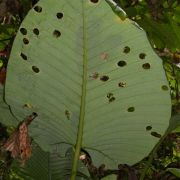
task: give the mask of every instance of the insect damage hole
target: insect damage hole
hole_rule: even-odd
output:
[[[167,85],[164,85],[160,88],[164,91],[168,91],[169,89]]]
[[[64,15],[62,14],[64,13],[58,12],[56,15],[56,16],[58,19],[62,19]]]
[[[127,65],[128,64],[124,61],[120,61],[116,64],[120,67],[123,67]]]
[[[20,55],[23,60],[27,60],[28,59],[26,55],[23,53],[20,54]]]
[[[134,112],[135,110],[135,108],[134,107],[130,107],[126,110],[129,112]]]
[[[126,83],[124,82],[119,82],[118,85],[120,87],[126,87]]]
[[[23,38],[23,42],[25,45],[29,44],[29,40],[27,38]]]
[[[109,93],[108,92],[107,97],[109,101],[110,104],[112,102],[115,101],[116,98],[114,97],[113,93]]]
[[[112,97],[113,97],[113,93],[108,93],[107,96],[108,99]]]
[[[146,126],[146,131],[150,131],[152,128],[152,126]]]
[[[155,132],[151,132],[151,135],[157,138],[161,138],[161,135],[159,133]]]
[[[35,6],[34,9],[36,12],[41,13],[42,11],[42,7],[38,6]]]
[[[61,36],[61,32],[59,30],[54,30],[53,35],[53,36],[57,38]]]
[[[98,0],[89,0],[93,3],[98,3],[100,1]]]
[[[126,46],[126,48],[125,46],[123,52],[127,54],[128,53],[130,52],[130,47]]]
[[[148,63],[146,63],[142,65],[142,68],[146,70],[150,69],[151,67],[152,66]]]
[[[24,28],[20,28],[20,32],[24,35],[27,35],[27,30]]]
[[[37,117],[39,115],[35,112],[33,112],[32,115],[33,116]]]
[[[114,101],[115,101],[115,97],[111,97],[110,99],[109,97],[109,103],[110,103]]]
[[[39,73],[40,71],[38,67],[36,66],[32,66],[32,70],[36,73]]]
[[[140,59],[145,59],[146,55],[145,53],[140,53],[139,56]]]
[[[34,27],[33,32],[35,35],[39,35],[39,29],[38,28],[35,28]]]
[[[109,80],[109,77],[105,75],[103,76],[102,77],[101,75],[100,80],[105,82]]]

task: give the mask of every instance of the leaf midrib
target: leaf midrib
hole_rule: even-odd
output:
[[[82,94],[81,99],[80,114],[78,130],[77,134],[77,138],[75,148],[75,153],[74,155],[72,169],[71,176],[70,180],[74,180],[76,179],[76,175],[78,166],[79,157],[82,144],[83,130],[84,126],[85,108],[86,98],[86,94],[87,76],[87,43],[86,41],[87,37],[85,29],[86,29],[85,15],[85,11],[84,0],[82,0],[82,9],[83,27],[83,68],[82,85]]]

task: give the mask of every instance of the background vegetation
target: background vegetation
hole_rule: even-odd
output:
[[[180,42],[180,1],[178,0],[115,0],[125,11],[128,15],[128,17],[135,21],[146,31],[152,46],[159,56],[163,59],[164,69],[165,69],[171,90],[172,108],[172,115],[180,114]],[[38,0],[0,0],[0,72],[0,83],[4,86],[7,65],[13,41],[16,35],[16,33],[23,19],[31,8]],[[173,171],[169,168],[180,168],[180,132],[178,131],[169,134],[162,143],[161,147],[159,148],[154,157],[146,175],[146,179],[160,180],[173,180],[178,179],[178,171]],[[1,154],[0,165],[0,177],[7,179],[21,179],[10,167],[12,159],[7,155]],[[128,173],[124,173],[127,179],[133,178],[132,173],[135,171],[140,174],[142,169],[145,167],[148,157],[141,162],[133,166]],[[0,123],[0,146],[4,143],[12,131],[11,127],[6,127]],[[124,167],[124,172],[130,168],[128,167]],[[119,179],[121,178],[119,174]]]

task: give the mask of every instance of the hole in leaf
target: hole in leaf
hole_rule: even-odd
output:
[[[35,112],[33,112],[32,114],[33,116],[37,116],[39,115]]]
[[[38,67],[36,66],[32,66],[32,70],[36,73],[39,73],[40,71]]]
[[[130,51],[130,47],[126,46],[126,48],[125,46],[123,52],[125,53],[129,53]]]
[[[146,55],[145,53],[140,53],[139,56],[140,59],[145,59]]]
[[[113,94],[112,93],[108,93],[107,96],[107,98],[109,98],[113,97]]]
[[[20,28],[20,32],[24,35],[27,35],[27,30],[24,28]]]
[[[71,115],[69,111],[67,110],[65,110],[65,116],[66,116],[69,121],[70,119],[70,115]]]
[[[61,36],[61,32],[57,30],[54,30],[53,34],[55,38],[56,37],[57,38]]]
[[[24,104],[23,106],[24,108],[28,108],[28,104]]]
[[[101,76],[100,79],[101,81],[105,81],[104,82],[109,80],[109,77],[105,75],[103,76]]]
[[[39,29],[35,28],[34,27],[33,32],[35,35],[39,35]]]
[[[21,56],[23,60],[27,60],[27,56],[25,54],[21,53],[20,56]]]
[[[99,0],[89,0],[93,3],[98,3]]]
[[[163,89],[161,90],[168,91],[169,89],[167,85],[163,85],[161,88]]]
[[[114,93],[109,93],[108,92],[107,97],[109,100],[109,102],[113,102],[115,99],[114,95],[112,94]]]
[[[121,87],[125,87],[126,85],[127,84],[123,82],[119,82],[118,86]]]
[[[147,69],[151,69],[149,68],[151,67],[149,63],[146,63],[142,65],[143,68],[147,70]]]
[[[114,101],[115,101],[115,97],[111,97],[110,99],[109,97],[109,101],[110,103]]]
[[[158,138],[161,138],[161,135],[159,133],[155,132],[151,132],[151,135]]]
[[[42,7],[38,6],[35,6],[34,9],[36,12],[41,13],[42,11]]]
[[[56,15],[58,19],[62,19],[63,17],[63,13],[60,12],[56,14]]]
[[[152,128],[152,126],[147,126],[146,129],[148,131],[150,131]]]
[[[128,64],[124,61],[119,61],[118,64],[119,67],[123,67],[127,65]]]
[[[133,107],[129,107],[127,111],[130,112],[134,112],[135,110],[135,108]]]
[[[23,38],[23,42],[25,45],[29,44],[29,40],[27,38]]]

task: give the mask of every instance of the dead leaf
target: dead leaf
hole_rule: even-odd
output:
[[[31,142],[30,138],[28,134],[28,128],[26,122],[24,122],[20,125],[19,130],[19,140],[20,144],[19,142],[20,157],[22,161],[23,166],[27,160],[31,157],[32,148],[31,147]]]
[[[8,139],[4,145],[3,148],[6,152],[7,151],[11,152],[11,156],[15,159],[16,158],[20,158],[21,162],[21,165],[24,166],[27,161],[31,156],[32,152],[31,141],[31,139],[28,134],[28,126],[32,121],[32,120],[38,116],[36,115],[38,114],[34,113],[33,114],[27,117],[20,123],[18,127]]]
[[[19,154],[19,137],[18,139],[19,134],[17,130],[8,138],[8,139],[6,143],[3,145],[5,146],[3,146],[6,151],[10,151],[11,152],[11,156],[14,158],[16,158]]]

